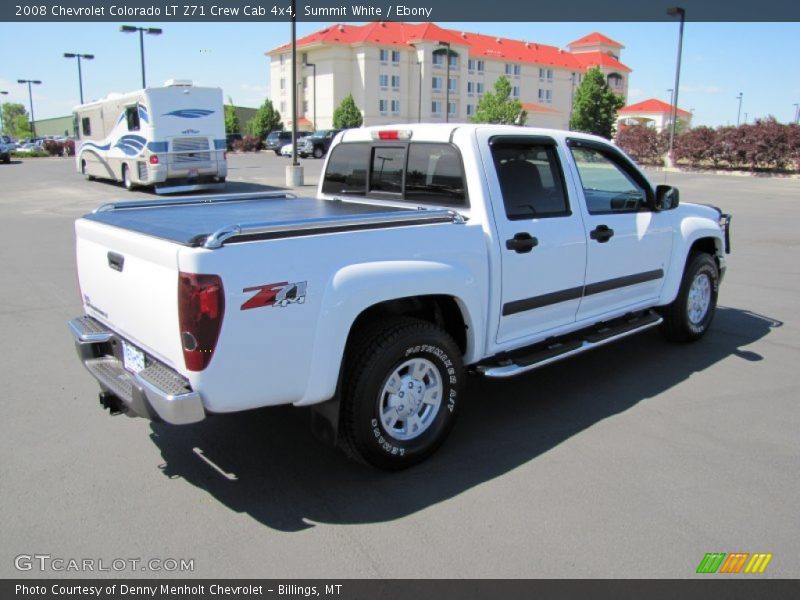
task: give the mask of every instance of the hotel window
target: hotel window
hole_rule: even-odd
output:
[[[385,49],[380,49],[379,52],[379,60],[384,63],[388,62],[389,56],[389,51]]]
[[[305,75],[302,79],[302,86],[304,90],[306,90],[308,86],[308,77],[306,76]]]
[[[433,115],[441,115],[442,111],[442,102],[440,101],[433,101],[431,110]]]
[[[399,63],[400,61],[400,51],[394,50],[393,50],[391,54],[393,64],[394,63]]]
[[[547,68],[546,75],[548,81],[552,81],[553,79],[553,71],[552,69],[548,69]]]
[[[386,113],[388,109],[388,101],[384,99],[380,99],[379,102],[379,112],[382,114],[386,114]]]
[[[456,79],[451,77],[449,80],[449,82],[448,86],[450,91],[453,92],[457,91],[457,85]]]
[[[475,85],[474,82],[470,81],[467,84],[467,93],[471,96],[474,92]]]
[[[546,90],[546,102],[548,103],[552,103],[552,91],[550,90]]]
[[[477,63],[477,71],[479,72],[483,72],[485,69],[485,61],[483,60],[478,60]]]
[[[285,113],[286,109],[286,102],[284,101],[283,100],[280,104],[280,111],[284,113]]]
[[[467,104],[466,109],[467,116],[472,116],[474,111],[474,106],[471,104]]]
[[[443,78],[437,76],[432,78],[432,89],[437,90],[442,90],[443,88]]]
[[[280,78],[280,88],[281,90],[285,90],[286,88],[286,79],[284,78]]]
[[[384,74],[379,74],[379,87],[384,88],[384,89],[388,87],[389,80],[388,75]]]
[[[396,90],[399,89],[400,85],[400,76],[398,75],[392,75],[391,80],[391,84],[392,88]]]
[[[513,73],[515,76],[519,76],[521,73],[521,66],[516,64],[513,67]]]
[[[444,54],[440,53],[434,53],[432,56],[432,64],[435,66],[442,66],[444,63]]]
[[[545,78],[545,74],[546,70],[543,68],[539,68],[539,77],[540,81],[543,81]]]
[[[484,83],[480,82],[479,81],[476,85],[476,93],[479,94],[483,94],[484,90]]]
[[[506,75],[510,75],[512,74],[513,66],[510,64],[506,63],[505,66],[505,73]]]
[[[448,111],[451,116],[456,114],[456,103],[452,102],[448,104]]]
[[[398,100],[392,100],[391,103],[391,111],[394,115],[398,115],[400,112],[400,101]]]
[[[451,54],[449,57],[449,67],[454,68],[458,66],[458,57],[454,55]]]
[[[544,90],[541,88],[539,88],[538,91],[538,98],[539,102],[542,102],[544,99]]]
[[[520,94],[520,90],[519,86],[514,86],[512,89],[512,96],[515,98],[519,98]]]
[[[476,60],[474,59],[468,59],[468,70],[470,71],[474,71],[476,66]]]
[[[304,100],[302,110],[304,115],[308,113],[308,101]]]
[[[279,57],[279,62],[282,67],[285,64],[286,56],[285,54],[281,54]]]

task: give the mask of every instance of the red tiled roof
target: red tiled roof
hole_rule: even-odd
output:
[[[670,104],[654,98],[653,98],[626,106],[619,110],[619,113],[656,113],[671,114],[672,110],[672,106]],[[691,112],[678,108],[677,113],[682,116],[691,116]]]
[[[531,113],[558,113],[559,111],[549,107],[540,104],[534,103],[522,103],[522,107],[526,112]]]
[[[630,69],[609,55],[597,52],[575,54],[552,46],[537,43],[446,29],[432,23],[411,24],[398,22],[373,22],[362,25],[334,25],[298,39],[298,47],[320,44],[375,44],[407,47],[411,44],[422,41],[446,41],[455,46],[466,46],[470,57],[549,65],[576,70],[583,70],[596,64],[604,67],[626,71]],[[288,43],[267,52],[269,54],[290,48]]]
[[[594,66],[598,66],[611,69],[630,72],[631,69],[613,57],[600,51],[592,51],[594,52],[576,53],[572,55],[578,63],[582,69],[588,69]]]
[[[598,32],[593,32],[583,37],[568,44],[569,47],[575,47],[595,45],[599,44],[613,46],[620,48],[624,48],[623,45]]]

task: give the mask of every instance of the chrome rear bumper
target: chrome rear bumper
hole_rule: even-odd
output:
[[[117,398],[126,414],[174,424],[188,424],[203,420],[206,416],[202,401],[198,393],[192,390],[188,382],[174,370],[148,356],[146,367],[138,373],[131,372],[124,368],[121,358],[121,338],[92,317],[82,316],[69,321],[68,326],[74,338],[78,355],[84,365],[100,385],[101,389]]]

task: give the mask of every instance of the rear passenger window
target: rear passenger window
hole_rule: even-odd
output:
[[[91,135],[91,126],[89,117],[84,117],[81,121],[82,136],[87,136]]]
[[[427,199],[438,204],[452,204],[463,205],[465,200],[464,177],[460,159],[456,151],[452,146],[444,144],[413,144],[409,146],[408,162],[405,191],[405,199],[419,201]]]
[[[367,170],[369,159],[369,144],[361,143],[347,143],[336,146],[329,160],[325,174],[322,189],[322,193],[334,195],[338,194],[359,195],[366,195]]]
[[[515,140],[507,142],[500,140],[492,143],[492,154],[503,198],[507,219],[516,220],[570,215],[570,213],[555,146],[535,141],[528,142]]]

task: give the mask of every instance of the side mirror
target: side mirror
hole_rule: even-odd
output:
[[[656,188],[655,198],[653,207],[655,211],[662,211],[674,209],[679,205],[679,189],[666,185],[658,185]]]

